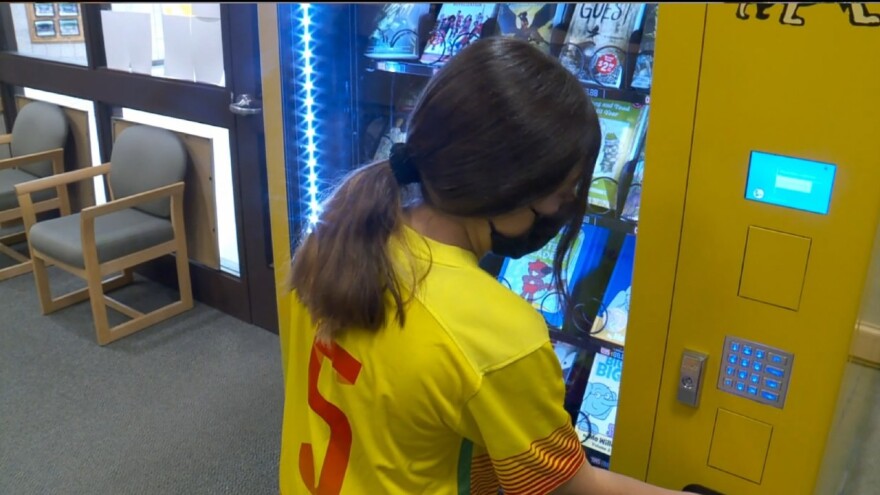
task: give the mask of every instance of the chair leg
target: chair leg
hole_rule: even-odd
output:
[[[89,296],[96,332],[98,344],[103,346],[111,341],[110,329],[106,304],[104,297],[104,286],[100,271],[100,267],[87,263],[89,265],[86,269],[87,280]]]
[[[25,274],[31,271],[31,262],[28,257],[16,251],[10,247],[18,243],[27,241],[23,233],[19,233],[0,238],[0,255],[10,258],[17,262],[16,264],[0,269],[0,281],[6,280],[15,277]]]
[[[192,293],[189,265],[189,260],[185,253],[179,251],[175,254],[180,298],[181,302],[186,309],[191,309],[194,305]]]
[[[37,256],[33,256],[32,250],[32,269],[34,276],[41,308],[43,315],[46,315],[54,311],[52,298],[45,261]]]

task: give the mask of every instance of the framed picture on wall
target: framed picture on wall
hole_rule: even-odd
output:
[[[55,24],[54,20],[38,20],[33,22],[34,30],[37,37],[42,38],[47,38],[45,37],[53,38],[57,36],[55,28]]]
[[[32,43],[73,43],[84,42],[81,12],[77,3],[31,3],[26,5],[29,24],[30,38]]]
[[[52,3],[33,3],[34,15],[37,17],[54,17],[55,13],[54,4]]]
[[[80,36],[79,21],[75,19],[58,19],[59,29],[60,35],[63,37]]]
[[[58,7],[59,15],[63,17],[75,16],[79,16],[78,3],[58,3]]]

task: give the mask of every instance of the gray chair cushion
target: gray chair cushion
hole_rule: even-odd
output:
[[[14,188],[15,185],[38,179],[38,177],[17,169],[0,170],[0,212],[13,209],[19,207],[19,203]],[[35,203],[53,198],[56,194],[56,188],[35,192],[31,197],[33,202]]]
[[[109,176],[110,184],[115,198],[119,199],[182,181],[185,175],[188,158],[187,152],[182,142],[171,132],[160,128],[139,125],[126,128],[114,141],[111,159],[112,166]],[[164,199],[138,206],[137,209],[167,219],[170,214],[170,199]]]
[[[11,148],[12,156],[16,157],[64,147],[67,138],[68,128],[67,120],[62,110],[57,105],[39,101],[34,101],[22,107],[19,111],[13,126]],[[22,170],[39,177],[45,177],[52,174],[51,161],[48,160],[21,167]]]
[[[162,219],[134,209],[126,209],[95,218],[95,236],[99,262],[109,261],[174,239],[171,220]],[[62,262],[75,267],[84,268],[84,264],[79,213],[37,223],[29,231],[29,240],[34,249]]]

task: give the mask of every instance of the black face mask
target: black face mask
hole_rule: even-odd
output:
[[[548,244],[552,239],[556,237],[564,226],[572,218],[568,210],[563,208],[553,216],[543,215],[530,207],[535,216],[535,220],[529,230],[517,236],[505,236],[497,231],[493,222],[489,221],[490,228],[491,252],[497,255],[517,259],[539,250]]]

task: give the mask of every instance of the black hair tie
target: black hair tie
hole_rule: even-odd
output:
[[[394,176],[399,186],[403,186],[420,182],[420,177],[417,169],[413,164],[405,143],[396,143],[391,147],[389,160],[390,166]]]

